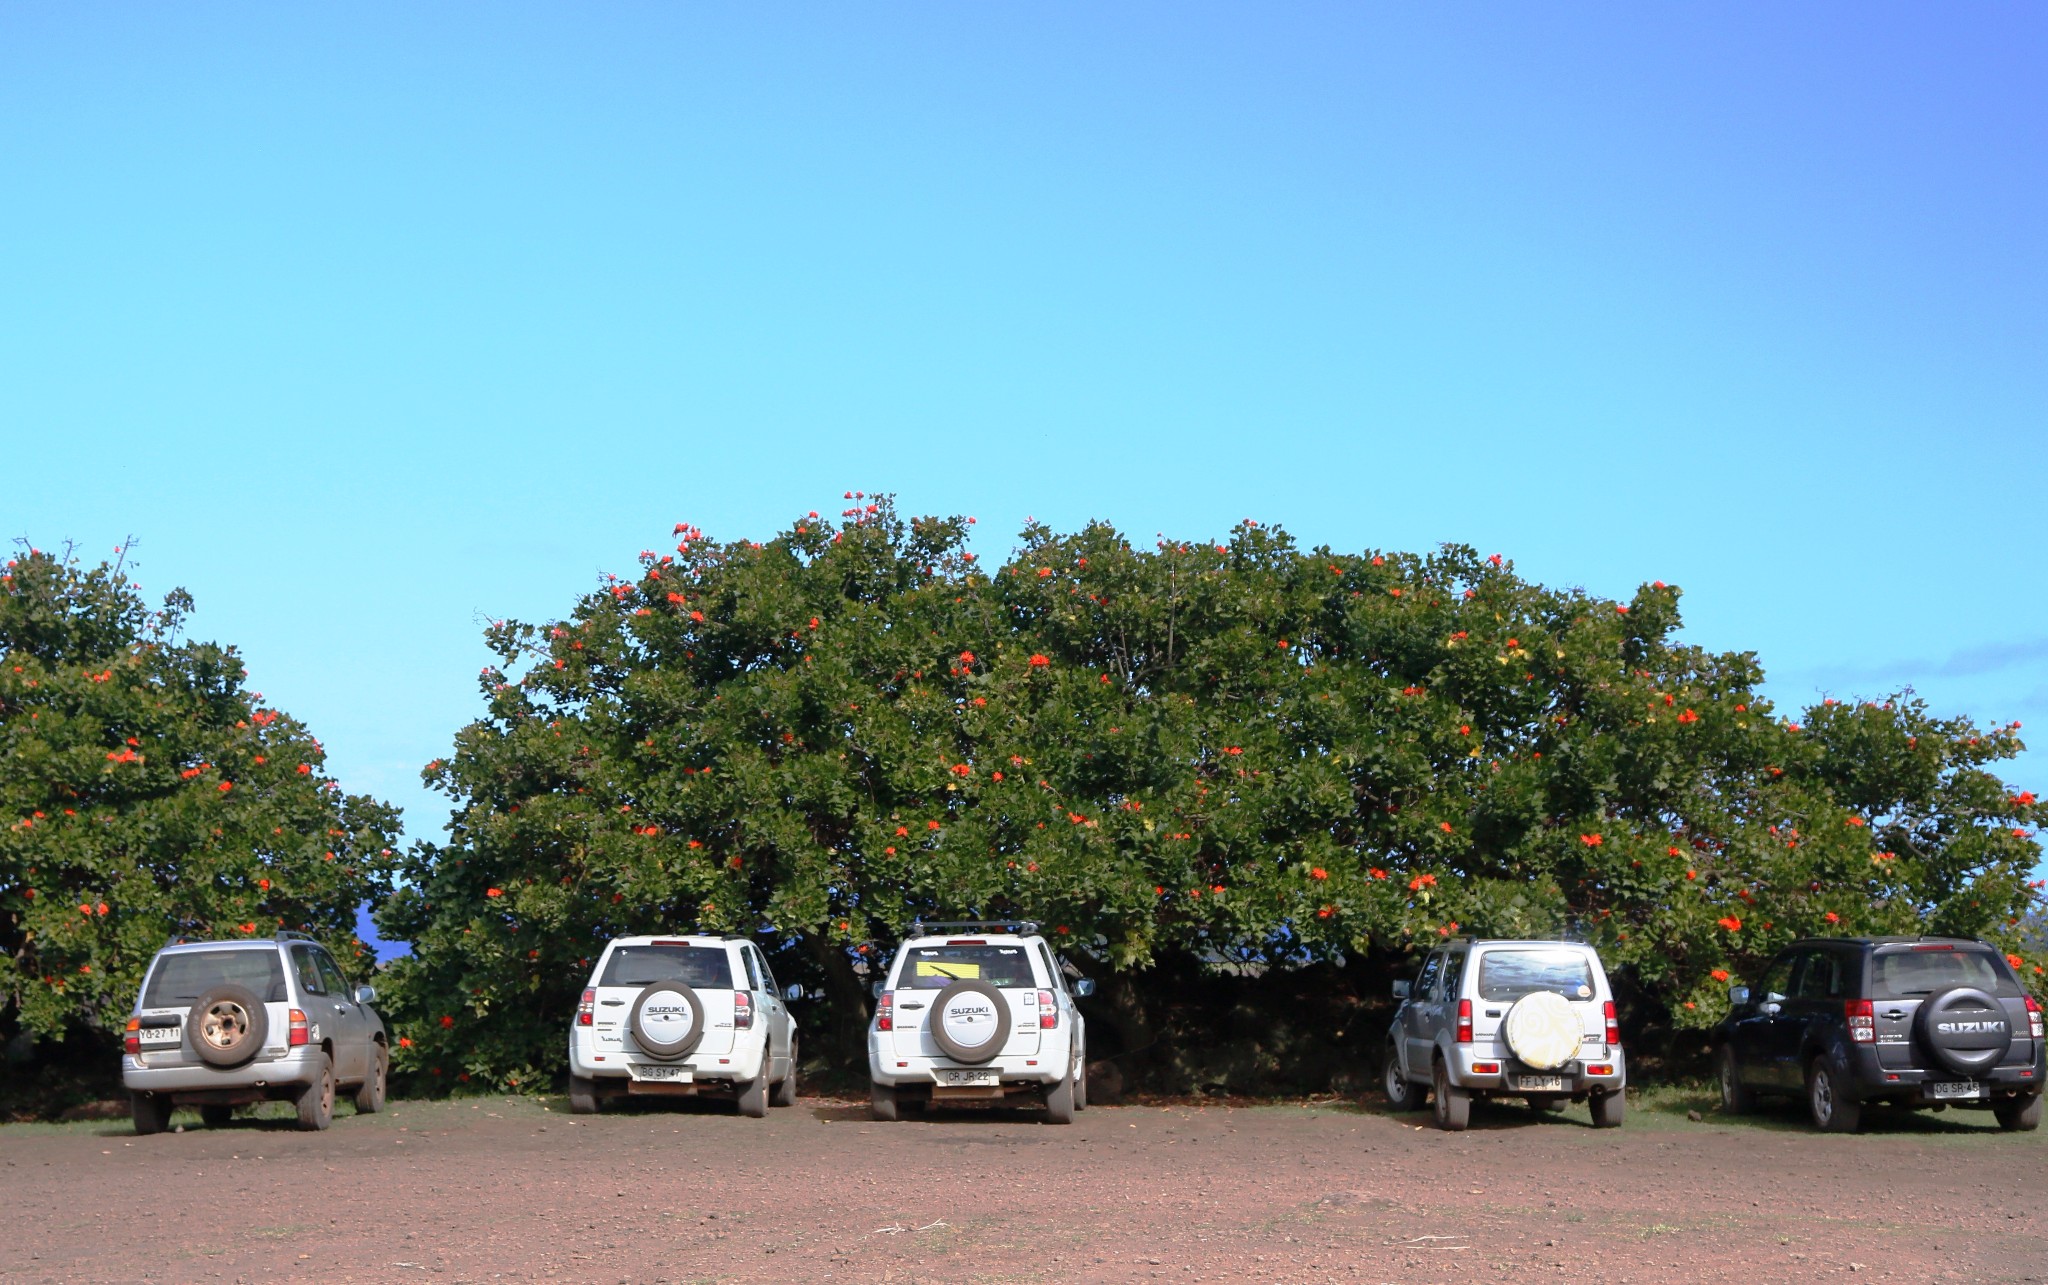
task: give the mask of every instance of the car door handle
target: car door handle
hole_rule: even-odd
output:
[[[1886,1011],[1884,1015],[1888,1020],[1894,1021],[1903,1019],[1906,1015],[1905,1011],[1901,1009],[1894,1009]]]

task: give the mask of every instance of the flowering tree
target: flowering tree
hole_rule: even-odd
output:
[[[179,638],[192,599],[176,590],[152,611],[116,563],[86,570],[71,558],[30,550],[0,573],[0,1035],[117,1031],[128,1013],[147,962],[173,932],[230,938],[290,928],[319,936],[340,958],[372,962],[353,934],[356,908],[371,896],[387,863],[397,814],[367,797],[343,795],[324,773],[321,747],[300,723],[243,689],[244,666],[233,648]]]
[[[1725,979],[1799,933],[1941,929],[2020,943],[2038,808],[1986,769],[2020,749],[2016,731],[1934,718],[1911,697],[1781,716],[1756,695],[1757,660],[1680,644],[1677,588],[1651,583],[1623,603],[1527,583],[1502,559],[1451,546],[1429,555],[1299,549],[1283,532],[1244,522],[1221,544],[1166,541],[1141,551],[1103,524],[1065,535],[1031,525],[1009,564],[986,574],[964,547],[971,518],[900,520],[887,501],[862,499],[832,523],[810,514],[767,542],[713,542],[686,525],[674,554],[641,553],[637,576],[607,580],[558,623],[492,625],[482,717],[426,775],[456,802],[447,844],[414,851],[379,923],[416,950],[393,968],[409,1045],[401,1064],[431,1077],[534,1082],[559,1068],[562,1023],[597,947],[617,932],[688,928],[772,934],[828,992],[842,1057],[857,1062],[865,999],[854,965],[894,940],[915,916],[1031,915],[1067,947],[1096,957],[1140,1010],[1150,977],[1185,986],[1187,960],[1277,966],[1361,957],[1391,962],[1449,934],[1585,934],[1677,1027],[1703,1027],[1725,1009]]]

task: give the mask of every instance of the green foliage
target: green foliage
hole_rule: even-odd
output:
[[[116,565],[85,570],[69,559],[31,550],[0,574],[0,1015],[0,1034],[24,1029],[52,1039],[69,1030],[118,1031],[150,958],[173,932],[219,937],[267,935],[284,925],[319,936],[342,960],[373,962],[353,933],[356,908],[372,896],[388,866],[397,814],[365,796],[342,796],[321,770],[324,754],[303,726],[243,689],[244,667],[235,649],[177,638],[191,599],[177,590],[152,612]]]
[[[969,519],[900,519],[882,499],[821,523],[814,514],[765,543],[715,543],[688,527],[675,555],[640,554],[638,576],[605,582],[559,623],[492,625],[482,691],[488,710],[425,775],[456,802],[447,844],[416,847],[378,922],[416,950],[392,969],[409,1070],[497,1083],[550,1075],[587,962],[610,934],[695,928],[769,934],[824,977],[849,1056],[865,1002],[852,963],[887,946],[915,916],[1031,915],[1064,944],[1136,977],[1166,957],[1271,965],[1393,953],[1452,934],[1585,934],[1685,1027],[1704,1027],[1725,1010],[1725,980],[1799,934],[1936,930],[1989,936],[2018,950],[2040,811],[1984,768],[2020,750],[2016,731],[1932,718],[1911,696],[1780,717],[1755,693],[1763,672],[1752,654],[1715,654],[1677,642],[1679,589],[1658,582],[1623,603],[1522,581],[1504,561],[1450,545],[1429,556],[1301,550],[1281,531],[1243,523],[1223,546],[1165,541],[1143,552],[1102,524],[1066,536],[1031,525],[1010,563],[987,575],[964,549]]]

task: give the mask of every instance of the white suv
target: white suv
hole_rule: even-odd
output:
[[[1033,923],[912,924],[913,935],[898,948],[887,979],[877,985],[878,1006],[868,1036],[872,1118],[895,1121],[903,1104],[999,1104],[1019,1095],[1043,1101],[1050,1123],[1067,1124],[1085,1104],[1085,1025],[1073,999],[1093,993],[1093,982],[1078,977],[1070,989],[1065,973]],[[944,935],[927,935],[927,928],[943,930]]]
[[[618,1094],[696,1095],[734,1098],[741,1115],[760,1118],[770,1106],[794,1106],[797,1086],[797,1034],[784,1000],[796,996],[779,992],[765,958],[750,940],[710,936],[622,936],[607,944],[584,989],[570,1030],[570,1103],[573,1113],[596,1113],[602,1097]]]
[[[1437,1125],[1448,1130],[1466,1129],[1473,1097],[1520,1097],[1542,1110],[1559,1110],[1567,1100],[1587,1100],[1595,1127],[1618,1127],[1624,1119],[1625,1068],[1612,992],[1597,951],[1588,944],[1562,941],[1492,941],[1467,938],[1448,942],[1428,954],[1414,983],[1395,981],[1392,994],[1401,1001],[1390,1028],[1383,1069],[1386,1098],[1395,1109],[1417,1109],[1432,1095]]]

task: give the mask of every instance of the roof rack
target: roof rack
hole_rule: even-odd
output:
[[[913,918],[909,931],[910,936],[923,936],[929,931],[951,931],[1010,932],[1019,935],[1032,935],[1038,933],[1039,925],[1036,921],[1020,919],[951,921],[925,921],[920,918]]]
[[[273,940],[284,941],[292,940],[315,941],[314,937],[308,933],[291,930],[280,929],[274,935]]]

